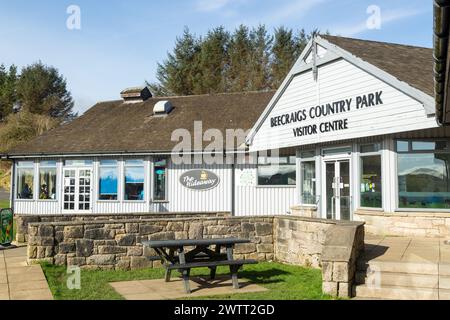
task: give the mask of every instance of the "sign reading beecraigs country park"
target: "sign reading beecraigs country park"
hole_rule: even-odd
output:
[[[194,190],[199,190],[203,191],[212,189],[218,186],[220,180],[218,176],[214,173],[210,171],[206,170],[191,170],[182,174],[179,179],[181,184],[185,187]]]
[[[352,110],[361,110],[383,104],[382,97],[382,91],[357,96],[353,98],[345,99],[311,107],[273,117],[270,120],[270,126],[275,127],[284,126],[293,123],[299,123],[308,120],[320,119],[329,116],[348,113]],[[324,133],[334,131],[345,130],[349,128],[348,118],[331,121],[325,121],[320,123],[293,128],[293,133],[295,137],[299,137],[309,135],[313,135],[319,133]]]

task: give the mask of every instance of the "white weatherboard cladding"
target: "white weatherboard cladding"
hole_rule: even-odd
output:
[[[427,117],[425,109],[421,103],[396,89],[374,76],[343,59],[323,65],[318,68],[318,81],[314,81],[311,70],[295,76],[282,94],[257,132],[250,147],[250,151],[255,151],[312,144],[401,132],[438,127],[434,117]],[[348,119],[348,129],[295,137],[293,132],[294,128],[334,121]],[[316,106],[352,98],[352,106],[350,111],[313,119],[309,118],[309,109]],[[269,126],[272,117],[295,112],[306,108],[308,116],[306,120],[273,127]],[[381,98],[384,104],[359,109],[355,108],[355,100],[357,96],[365,95],[382,91]]]
[[[235,216],[260,215],[285,214],[290,211],[291,206],[295,205],[295,194],[296,190],[295,186],[257,186],[257,170],[255,165],[237,165],[235,172],[236,181],[235,188]],[[241,184],[238,182],[240,176],[243,171],[247,173],[252,172],[255,179],[253,186],[249,183]]]

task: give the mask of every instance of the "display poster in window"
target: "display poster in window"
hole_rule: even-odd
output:
[[[243,169],[238,172],[238,177],[237,182],[238,186],[255,186],[256,184],[256,171],[252,169]]]

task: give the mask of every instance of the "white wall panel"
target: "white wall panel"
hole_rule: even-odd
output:
[[[318,82],[314,81],[311,71],[305,72],[294,77],[254,137],[250,150],[253,151],[305,145],[380,135],[437,127],[434,117],[427,117],[424,107],[421,103],[345,60],[341,60],[318,67]],[[299,137],[294,136],[292,129],[309,125],[317,125],[321,123],[348,118],[348,129],[321,133]],[[350,111],[335,114],[312,119],[309,116],[309,109],[315,106],[352,98],[352,105]],[[306,120],[274,127],[270,127],[270,118],[288,113],[295,112],[306,108],[308,116]],[[384,104],[357,109],[355,102],[357,96],[378,92],[383,91],[381,98]]]

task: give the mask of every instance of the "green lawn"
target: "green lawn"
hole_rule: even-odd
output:
[[[321,287],[322,282],[320,270],[308,268],[266,262],[247,266],[239,274],[239,278],[246,278],[268,289],[266,292],[250,293],[203,297],[207,299],[258,299],[273,300],[292,299],[299,300],[310,299],[314,300],[325,299],[330,299],[330,297],[322,294]],[[163,278],[164,272],[163,268],[129,271],[103,271],[81,270],[81,290],[69,290],[66,285],[67,277],[65,266],[54,266],[43,262],[42,266],[54,298],[58,300],[100,300],[123,299],[120,295],[113,290],[108,282],[120,281]],[[192,269],[192,275],[208,275],[208,269]],[[228,274],[228,268],[220,267],[216,273],[221,274]]]
[[[9,208],[10,204],[9,200],[0,200],[0,208]]]

